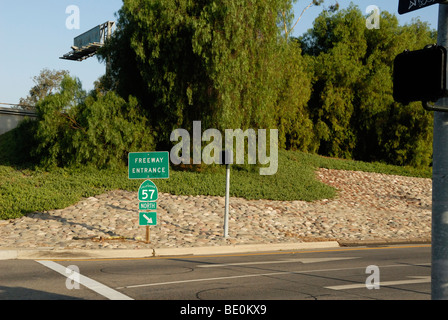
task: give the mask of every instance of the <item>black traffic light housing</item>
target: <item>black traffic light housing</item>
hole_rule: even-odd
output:
[[[415,101],[422,101],[425,108],[434,111],[434,107],[428,106],[428,101],[436,101],[448,95],[446,71],[447,63],[447,51],[445,47],[437,45],[430,45],[421,50],[413,51],[405,51],[397,56],[394,62],[394,68],[393,83],[394,81],[393,96],[395,101],[405,104]],[[443,109],[443,111],[448,111],[448,109]]]

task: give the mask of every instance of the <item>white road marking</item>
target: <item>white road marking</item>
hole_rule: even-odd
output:
[[[87,277],[80,274],[76,274],[76,278],[80,280],[80,284],[97,293],[105,297],[110,300],[133,300],[133,299],[121,293],[98,282],[92,279]],[[52,261],[35,261],[42,265],[67,277],[67,268],[63,266]]]
[[[202,268],[227,267],[228,266],[245,266],[254,265],[271,264],[294,263],[300,262],[304,264],[313,263],[325,262],[343,260],[347,260],[356,259],[360,257],[347,257],[339,258],[309,258],[295,259],[281,260],[269,261],[249,262],[239,263],[217,264],[206,264],[198,265],[195,267]]]
[[[410,284],[427,283],[431,282],[431,276],[416,276],[410,278],[416,278],[413,280],[403,280],[393,281],[379,282],[380,287],[385,286],[390,286],[403,285]],[[353,284],[347,285],[331,286],[325,287],[326,289],[339,290],[346,290],[353,289],[366,288],[366,284],[364,283],[362,284]]]
[[[117,288],[115,289],[124,289],[146,287],[161,286],[168,285],[190,283],[199,282],[214,281],[229,280],[233,279],[250,278],[270,276],[285,275],[297,275],[310,273],[325,272],[339,271],[354,270],[360,269],[365,270],[365,267],[354,267],[350,268],[345,268],[323,269],[310,270],[288,271],[271,273],[257,274],[250,274],[235,276],[231,276],[210,278],[206,278],[174,281],[155,283],[135,285],[131,285]],[[391,265],[381,266],[381,268],[396,267],[410,267],[410,265],[395,264],[397,265]]]

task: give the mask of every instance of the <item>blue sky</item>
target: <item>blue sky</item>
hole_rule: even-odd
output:
[[[26,96],[33,85],[33,77],[39,74],[42,69],[68,70],[72,76],[76,76],[82,81],[84,89],[92,90],[94,81],[105,73],[105,65],[99,63],[96,58],[91,58],[82,62],[76,62],[58,59],[62,55],[71,51],[70,47],[73,43],[73,38],[97,25],[109,20],[116,21],[115,14],[122,5],[122,0],[16,0],[12,1],[0,0],[0,102],[18,103],[20,98]],[[418,17],[423,21],[428,21],[433,29],[437,28],[438,4],[403,15],[398,15],[398,0],[358,0],[353,2],[364,12],[369,5],[377,5],[381,11],[388,11],[397,15],[401,24],[410,22],[412,18]],[[321,7],[310,7],[294,30],[294,35],[299,36],[312,27],[312,21],[323,11]],[[66,21],[69,16],[66,12],[66,8],[71,5],[79,6],[80,13],[80,29],[69,30],[66,26]],[[311,0],[298,0],[295,6],[297,17]],[[351,0],[337,0],[343,9],[350,4]],[[336,0],[326,0],[324,6],[334,4]]]

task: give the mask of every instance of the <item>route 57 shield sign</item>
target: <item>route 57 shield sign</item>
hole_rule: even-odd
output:
[[[138,196],[138,200],[144,202],[153,202],[158,200],[158,191],[157,187],[152,181],[148,180],[144,181],[146,182],[143,182],[139,189]]]

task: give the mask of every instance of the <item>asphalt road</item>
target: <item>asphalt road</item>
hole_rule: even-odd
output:
[[[20,260],[0,261],[0,300],[165,300],[178,301],[172,312],[210,312],[211,309],[193,309],[205,300],[222,301],[213,309],[214,314],[226,312],[224,301],[244,301],[244,308],[238,304],[233,311],[261,313],[266,307],[263,301],[276,300],[430,300],[430,257],[431,249],[429,245],[409,245],[402,246],[324,249],[293,252],[280,252],[211,256],[183,256],[140,259],[68,261],[28,261]]]

